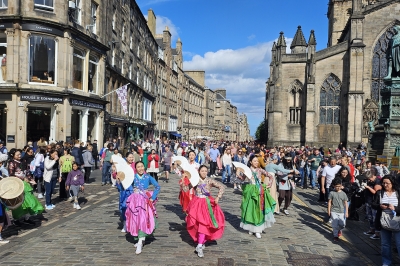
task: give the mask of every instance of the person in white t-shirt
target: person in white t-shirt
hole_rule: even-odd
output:
[[[324,167],[321,178],[321,184],[323,184],[321,188],[321,192],[325,195],[325,201],[327,201],[329,194],[329,189],[331,185],[332,181],[341,168],[341,166],[336,164],[337,160],[336,157],[332,156],[333,157],[330,157],[329,165],[325,167]]]

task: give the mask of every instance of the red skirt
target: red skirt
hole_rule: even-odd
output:
[[[191,192],[190,190],[185,192],[181,190],[179,194],[179,198],[180,204],[182,207],[183,212],[187,213],[187,208],[191,200]]]
[[[219,227],[215,227],[211,218],[208,208],[206,198],[200,198],[194,195],[193,198],[190,202],[187,208],[187,218],[186,216],[187,229],[190,235],[195,242],[199,241],[198,240],[198,232],[206,235],[205,241],[214,240],[221,238],[223,236],[225,224],[225,218],[223,213],[221,209],[217,203],[216,205],[213,197],[209,197],[213,213],[216,221]]]

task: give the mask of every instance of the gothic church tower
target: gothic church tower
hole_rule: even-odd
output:
[[[338,43],[338,40],[345,28],[349,18],[352,12],[352,0],[329,0],[327,17],[329,21],[328,24],[328,42],[327,46],[330,47]]]

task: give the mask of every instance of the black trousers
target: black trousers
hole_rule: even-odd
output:
[[[215,162],[211,161],[210,164],[210,176],[215,174],[215,171],[217,166],[217,162]]]
[[[285,201],[284,209],[287,210],[292,200],[292,190],[279,190],[278,198],[279,210],[283,201]]]
[[[66,181],[68,174],[69,173],[62,173],[61,176],[61,181],[59,185],[59,195],[60,199],[63,199],[68,198],[67,192],[65,186]]]
[[[89,183],[90,175],[91,175],[91,171],[92,167],[84,167],[85,173],[84,180],[85,178],[85,183]]]

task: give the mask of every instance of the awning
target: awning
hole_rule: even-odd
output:
[[[170,134],[178,138],[181,138],[182,136],[182,135],[175,132],[170,132]]]

